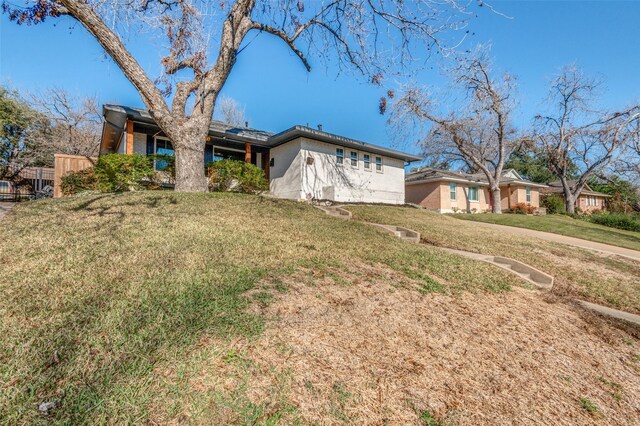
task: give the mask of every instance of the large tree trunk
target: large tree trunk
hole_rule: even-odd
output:
[[[175,166],[176,178],[175,191],[180,192],[205,192],[209,189],[205,174],[204,153],[204,147],[205,143],[196,143],[185,141],[175,143]]]
[[[502,212],[501,201],[501,192],[499,187],[497,188],[493,188],[491,189],[492,201],[492,213],[499,214],[503,213]]]
[[[565,191],[564,197],[565,199],[565,204],[566,212],[569,214],[574,214],[575,212],[575,198],[572,192],[570,191]]]

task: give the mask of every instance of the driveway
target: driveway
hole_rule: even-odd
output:
[[[609,254],[613,254],[623,256],[637,260],[640,260],[640,251],[605,244],[546,232],[515,227],[481,222],[473,222],[475,225],[487,227],[511,233],[520,236],[524,236],[533,237],[553,242],[560,243]]]
[[[14,202],[0,202],[0,220],[12,209],[15,204]]]

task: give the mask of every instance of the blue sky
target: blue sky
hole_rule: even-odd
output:
[[[576,63],[589,74],[602,76],[606,83],[602,106],[615,108],[640,100],[640,1],[615,2],[541,1],[494,2],[494,7],[513,19],[507,19],[483,9],[471,23],[471,43],[491,43],[497,69],[515,74],[520,88],[520,101],[516,125],[525,126],[544,105],[548,79],[565,64]],[[335,70],[321,66],[311,57],[313,70],[310,74],[279,40],[262,33],[242,52],[223,92],[242,104],[252,127],[278,132],[295,124],[323,125],[326,131],[386,146],[390,144],[384,117],[378,114],[378,100],[384,92],[351,75],[337,75]],[[104,103],[114,103],[143,107],[136,91],[83,28],[68,19],[54,20],[39,26],[16,26],[2,16],[0,20],[0,82],[21,90],[39,91],[51,86],[62,87],[76,95],[95,95]],[[157,76],[159,54],[157,47],[134,42],[133,46],[142,65]],[[427,70],[408,78],[422,84],[440,86],[446,83],[438,69],[439,61],[434,59]]]

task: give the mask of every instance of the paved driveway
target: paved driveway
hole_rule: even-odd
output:
[[[509,226],[480,222],[472,222],[477,225],[497,229],[517,235],[524,236],[534,237],[549,241],[566,244],[578,247],[610,254],[615,254],[631,258],[636,260],[640,260],[640,251],[610,245],[557,234],[534,230]]]
[[[16,203],[10,202],[0,202],[0,220],[3,219],[3,218],[15,204]]]

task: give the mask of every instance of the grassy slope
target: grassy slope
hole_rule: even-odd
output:
[[[454,295],[466,291],[502,292],[508,290],[511,283],[517,282],[512,275],[479,262],[470,268],[470,261],[429,247],[407,244],[365,224],[336,220],[309,206],[291,202],[228,194],[181,194],[140,193],[119,195],[100,195],[29,203],[17,206],[2,222],[0,237],[0,417],[6,423],[142,423],[150,419],[150,407],[158,402],[169,414],[177,412],[172,387],[154,378],[159,365],[168,365],[176,375],[197,368],[197,363],[188,362],[187,351],[205,336],[214,339],[253,338],[261,333],[265,322],[260,314],[247,310],[246,292],[263,280],[276,281],[297,271],[346,271],[358,277],[358,264],[383,265],[401,274],[416,293],[435,292]],[[265,407],[237,398],[228,403],[249,424],[264,418]],[[61,401],[62,406],[46,419],[38,414],[34,404],[46,401]],[[274,292],[260,291],[252,297],[267,303]]]
[[[640,250],[640,233],[631,231],[621,230],[592,223],[562,215],[530,216],[525,215],[509,214],[498,215],[490,214],[462,214],[452,216],[460,219],[506,225],[554,233],[558,234],[627,248],[636,250]]]
[[[379,223],[384,223],[403,226],[420,231],[423,239],[435,245],[489,254],[508,256],[530,264],[553,275],[556,279],[553,292],[557,294],[578,297],[636,313],[640,313],[640,263],[624,258],[608,258],[588,251],[534,239],[525,239],[474,226],[473,222],[467,222],[419,209],[395,207],[371,206],[352,206],[347,208],[352,211],[356,219]]]

